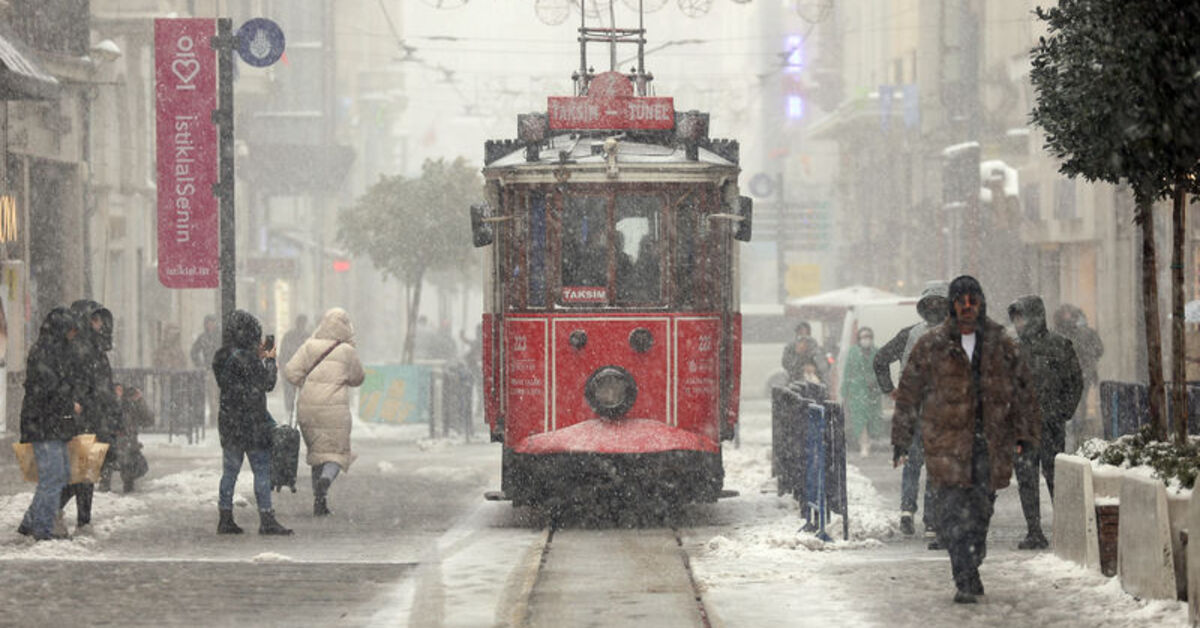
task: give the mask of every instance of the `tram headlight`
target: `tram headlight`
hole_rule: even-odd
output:
[[[633,406],[637,396],[637,386],[632,376],[623,368],[616,366],[605,366],[596,370],[589,378],[585,386],[585,398],[596,414],[608,418],[618,418],[627,413]]]

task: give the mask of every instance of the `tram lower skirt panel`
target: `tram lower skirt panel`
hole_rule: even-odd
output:
[[[517,454],[506,448],[504,452],[502,489],[515,505],[596,505],[599,501],[632,502],[660,501],[669,503],[716,502],[723,485],[723,468],[720,453],[674,451],[632,454],[565,453],[541,455]]]

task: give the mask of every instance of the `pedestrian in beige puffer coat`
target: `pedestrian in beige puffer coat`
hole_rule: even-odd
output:
[[[350,440],[352,421],[349,404],[349,388],[361,385],[364,380],[364,371],[354,345],[354,332],[348,313],[339,307],[326,312],[313,334],[301,346],[285,366],[284,373],[287,380],[300,389],[296,405],[297,420],[307,449],[307,464],[311,465],[314,496],[314,516],[330,515],[326,500],[329,487],[340,471],[348,468],[356,456],[352,453]]]

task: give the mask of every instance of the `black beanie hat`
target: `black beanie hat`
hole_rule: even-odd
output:
[[[953,280],[950,284],[948,291],[948,298],[951,304],[949,315],[954,318],[956,315],[953,304],[959,297],[968,294],[974,294],[979,296],[982,302],[980,310],[981,316],[986,316],[986,299],[981,286],[977,279],[969,275],[961,275]]]

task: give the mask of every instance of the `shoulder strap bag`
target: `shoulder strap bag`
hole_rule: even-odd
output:
[[[300,392],[308,377],[317,366],[339,346],[343,342],[340,340],[336,340],[333,344],[322,353],[306,373],[302,382],[297,388],[295,402],[293,405],[292,413],[289,419],[289,425],[295,425],[300,403]]]

